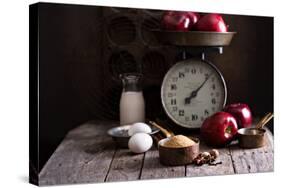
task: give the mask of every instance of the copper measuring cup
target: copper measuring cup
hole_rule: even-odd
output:
[[[164,143],[166,142],[174,136],[175,136],[173,132],[167,130],[153,121],[149,121],[150,124],[158,128],[167,138],[161,139],[158,143],[159,158],[161,163],[165,165],[172,166],[183,165],[190,164],[192,163],[194,158],[199,154],[199,143],[200,143],[198,138],[188,137],[191,139],[195,142],[195,144],[187,147],[173,148],[165,146]]]
[[[273,118],[273,113],[269,113],[261,119],[256,126],[257,127],[247,128],[243,128],[238,130],[238,136],[239,146],[242,148],[257,148],[262,147],[266,144],[265,140],[264,136],[265,137],[266,130],[262,128]]]

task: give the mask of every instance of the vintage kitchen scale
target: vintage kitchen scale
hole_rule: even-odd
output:
[[[181,49],[181,60],[173,65],[168,71],[163,80],[161,88],[161,98],[163,107],[169,118],[176,124],[184,128],[193,129],[200,128],[205,118],[220,110],[225,106],[227,98],[227,89],[225,81],[220,70],[209,61],[205,59],[205,53],[214,52],[223,53],[223,47],[229,45],[235,32],[207,32],[193,31],[185,32],[175,31],[153,30],[154,33],[161,43],[170,45],[174,45]]]

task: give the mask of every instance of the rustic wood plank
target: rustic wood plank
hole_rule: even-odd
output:
[[[165,178],[184,177],[185,175],[185,166],[173,166],[175,167],[169,166],[165,166],[160,163],[159,159],[159,155],[158,151],[156,147],[153,147],[153,148],[145,153],[145,157],[143,167],[141,173],[141,179],[150,179]]]
[[[116,126],[116,124],[110,123],[95,123],[91,122],[83,125],[69,132],[69,133],[48,161],[42,170],[39,175],[39,185],[45,185],[66,184],[77,183],[100,182],[104,181],[106,176],[113,157],[115,152],[115,147],[110,137],[105,136],[107,129],[112,126]]]
[[[246,173],[267,172],[272,172],[274,168],[274,152],[273,141],[273,137],[270,131],[268,129],[265,137],[266,141],[266,145],[264,147],[255,149],[240,149],[237,145],[233,145],[230,149],[233,165],[235,172],[236,173],[241,174]]]
[[[107,176],[106,181],[124,181],[135,180],[139,179],[142,166],[144,157],[144,154],[134,154],[127,149],[122,149],[117,151],[115,156],[112,162],[111,167]]]
[[[273,136],[267,130],[267,145],[263,148],[247,150],[243,150],[234,144],[228,148],[223,148],[219,149],[220,155],[217,161],[222,161],[222,165],[212,166],[207,165],[199,166],[190,165],[182,166],[177,166],[173,167],[160,164],[158,151],[156,146],[144,154],[134,155],[127,149],[116,150],[115,146],[110,137],[106,136],[106,132],[110,127],[117,126],[117,123],[107,122],[93,122],[87,123],[69,132],[63,141],[59,146],[41,171],[39,177],[39,185],[47,185],[62,184],[95,182],[112,181],[123,181],[141,179],[174,178],[175,177],[217,175],[221,175],[237,173],[262,172],[273,171]],[[200,145],[200,151],[208,151],[211,149],[202,142]]]
[[[186,166],[186,175],[187,177],[200,176],[220,175],[225,175],[234,174],[234,170],[231,158],[230,153],[228,148],[217,148],[220,154],[216,162],[222,162],[222,164],[214,165],[216,166],[211,166],[207,164],[201,166],[197,166],[192,164]],[[214,148],[207,147],[205,143],[201,142],[200,145],[200,152],[209,151]]]

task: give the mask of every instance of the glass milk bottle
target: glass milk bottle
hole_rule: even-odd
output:
[[[141,74],[133,73],[126,73],[120,75],[123,85],[123,90],[121,95],[120,104],[120,125],[125,125],[132,124],[138,122],[144,122],[145,120],[145,105],[141,84],[142,75]]]

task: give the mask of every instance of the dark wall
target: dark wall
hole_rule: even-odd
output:
[[[95,115],[90,116],[90,112],[88,103],[98,102],[100,99],[91,98],[87,95],[89,91],[97,91],[102,87],[101,60],[101,47],[102,41],[101,32],[94,32],[96,27],[99,27],[101,15],[101,8],[97,7],[59,5],[45,4],[40,4],[39,9],[39,63],[39,118],[40,121],[39,132],[40,139],[39,144],[39,166],[41,168],[67,132],[69,130],[80,123],[96,117]]]
[[[241,16],[225,15],[224,17],[231,30],[237,31],[237,33],[230,46],[225,48],[223,55],[213,55],[209,57],[212,59],[221,71],[222,71],[228,86],[228,103],[237,102],[241,101],[249,104],[253,112],[257,116],[261,116],[269,111],[273,111],[273,18],[269,17]]]
[[[175,61],[177,52],[174,47],[165,47],[157,43],[149,31],[149,28],[159,27],[159,20],[161,16],[161,11],[143,10],[88,6],[51,4],[41,3],[39,7],[39,88],[40,92],[39,97],[39,119],[40,123],[39,130],[39,151],[40,159],[39,164],[40,170],[49,157],[69,130],[83,122],[93,119],[109,119],[118,120],[118,108],[121,90],[121,85],[117,74],[128,71],[141,71],[144,75],[144,91],[147,113],[150,118],[154,118],[160,115],[162,110],[160,102],[160,84],[165,73]],[[225,15],[225,20],[230,26],[230,30],[237,31],[231,46],[225,48],[223,55],[213,54],[207,54],[207,59],[212,60],[222,72],[228,85],[228,103],[237,102],[246,102],[251,106],[255,115],[262,115],[268,111],[273,111],[273,18]]]

